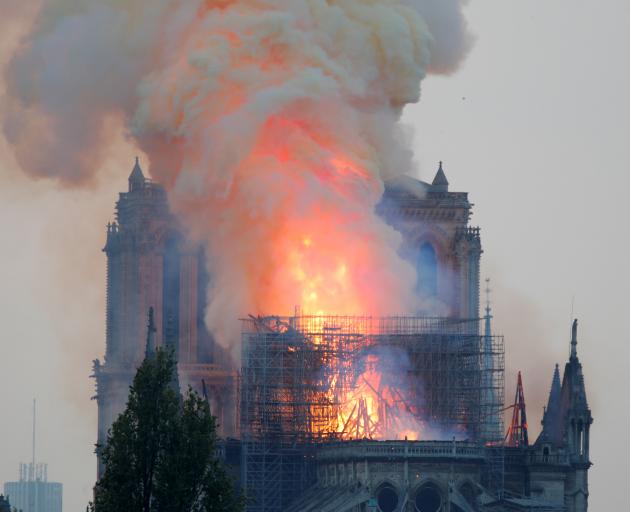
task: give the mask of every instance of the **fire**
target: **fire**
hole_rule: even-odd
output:
[[[337,399],[340,404],[336,420],[336,432],[341,439],[400,439],[415,440],[419,439],[423,424],[418,420],[416,412],[412,411],[411,401],[402,396],[406,388],[391,385],[384,376],[381,360],[376,354],[369,354],[365,359],[365,369],[351,385],[337,394]]]
[[[366,371],[359,376],[356,385],[343,398],[342,407],[338,414],[340,433],[342,438],[367,438],[371,439],[378,437],[378,431],[385,419],[381,405],[382,397],[379,392],[381,376],[375,368],[377,361],[373,355],[368,357]]]
[[[344,295],[350,285],[348,278],[348,266],[343,257],[332,258],[328,261],[320,257],[320,244],[316,243],[313,236],[303,236],[301,246],[297,246],[290,255],[289,260],[291,268],[290,274],[295,280],[295,286],[300,292],[300,306],[305,314],[316,315],[320,316],[334,311],[330,304],[331,300]]]

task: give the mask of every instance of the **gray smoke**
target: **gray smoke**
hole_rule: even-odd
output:
[[[112,138],[112,130],[120,127],[119,121],[128,124],[138,106],[138,88],[141,80],[155,68],[155,52],[163,35],[177,31],[179,23],[200,9],[220,9],[239,2],[222,1],[134,0],[48,0],[40,6],[38,1],[3,0],[0,27],[30,15],[33,19],[32,26],[20,44],[3,73],[8,92],[2,100],[1,121],[5,137],[11,145],[23,171],[34,177],[50,177],[66,185],[80,185],[90,182],[102,163]],[[404,3],[420,12],[431,36],[429,73],[449,73],[455,70],[467,53],[472,41],[462,11],[465,0],[404,0]],[[162,156],[157,145],[148,140],[142,146],[156,155],[154,163]],[[267,2],[271,5],[284,2]]]

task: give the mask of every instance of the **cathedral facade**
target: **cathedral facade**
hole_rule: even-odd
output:
[[[367,439],[318,447],[313,461],[315,482],[288,510],[295,512],[461,512],[525,510],[587,512],[591,414],[587,402],[582,367],[577,354],[577,323],[573,326],[570,355],[561,379],[559,366],[555,370],[541,434],[531,446],[526,438],[511,446],[507,443],[481,444],[473,440],[376,441]],[[180,382],[207,394],[224,436],[238,436],[238,372],[215,344],[204,323],[210,278],[203,249],[187,240],[183,229],[170,211],[165,189],[145,177],[137,161],[129,177],[128,188],[117,200],[115,221],[108,225],[104,250],[107,260],[106,345],[104,361],[95,360],[93,372],[97,387],[98,420],[97,447],[104,446],[110,426],[126,405],[129,386],[145,352],[147,311],[155,310],[155,345],[173,348],[177,358]],[[479,228],[470,225],[472,206],[466,193],[452,191],[441,163],[431,184],[403,176],[387,184],[377,213],[403,235],[401,255],[414,266],[418,274],[417,291],[420,303],[416,316],[463,320],[477,327],[469,334],[483,337],[480,310],[480,262],[482,251]],[[485,311],[485,336],[490,339],[490,310]],[[281,512],[275,509],[254,508],[268,512]],[[499,410],[486,413],[499,416]]]

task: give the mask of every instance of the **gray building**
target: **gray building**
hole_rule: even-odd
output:
[[[14,482],[6,482],[4,485],[4,494],[10,501],[12,507],[22,512],[62,512],[62,503],[63,487],[61,483],[52,482],[48,482],[47,473],[47,465],[43,464],[38,464],[34,466],[32,464],[21,464],[20,469],[19,480]]]

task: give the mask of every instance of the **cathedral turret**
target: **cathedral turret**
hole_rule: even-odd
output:
[[[547,405],[542,420],[542,431],[530,453],[530,486],[540,494],[560,496],[556,491],[563,487],[562,500],[563,510],[574,512],[588,512],[588,471],[591,465],[589,454],[590,426],[593,421],[587,401],[582,366],[578,358],[577,345],[577,335],[578,321],[574,320],[571,331],[570,352],[569,359],[565,366],[561,384],[559,365],[555,366]]]
[[[590,426],[593,421],[587,401],[582,367],[577,354],[577,331],[578,321],[574,320],[572,327],[570,358],[565,368],[561,390],[560,409],[563,415],[564,423],[564,441],[573,461],[590,465],[589,460],[589,448]]]
[[[543,418],[541,422],[543,428],[536,444],[545,443],[550,443],[556,446],[560,445],[562,441],[562,425],[560,419],[560,408],[561,388],[559,366],[556,363],[553,375],[552,382],[547,405],[544,411]]]
[[[129,185],[129,192],[140,189],[144,186],[146,180],[143,173],[139,163],[139,159],[140,158],[136,157],[135,165],[128,179]]]
[[[449,183],[444,173],[443,168],[442,161],[440,161],[438,170],[433,180],[432,185],[432,191],[439,192],[448,192]]]
[[[548,409],[552,408],[557,409],[560,399],[561,385],[560,378],[559,365],[556,363],[552,380],[552,383],[548,403]]]

